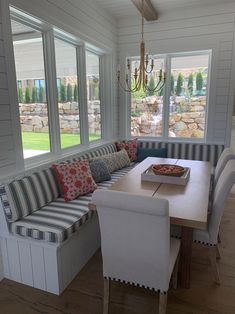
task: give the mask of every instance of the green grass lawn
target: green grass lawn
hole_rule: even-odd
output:
[[[37,150],[50,151],[50,147],[49,134],[47,133],[24,132],[23,132],[22,133],[23,147],[26,151],[28,149],[33,150]],[[79,134],[61,134],[61,143],[62,149],[80,144],[80,138]],[[92,141],[100,139],[100,135],[90,134],[89,136],[89,140]]]

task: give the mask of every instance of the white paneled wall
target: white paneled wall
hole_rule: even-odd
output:
[[[150,53],[172,53],[211,49],[212,51],[212,67],[209,103],[208,120],[208,126],[207,141],[228,144],[230,138],[231,128],[232,100],[234,78],[232,74],[235,70],[234,57],[235,59],[234,46],[234,32],[235,4],[224,4],[211,7],[196,8],[192,10],[187,9],[173,12],[166,13],[160,17],[157,22],[150,22],[145,24],[145,37],[147,49]],[[121,65],[123,65],[127,56],[138,56],[140,36],[140,21],[136,19],[125,19],[119,20],[119,59]],[[126,100],[126,96],[120,93],[120,121],[122,121],[126,111],[126,105],[122,105]],[[120,130],[125,130],[125,126],[121,124]],[[127,134],[119,134],[124,137]]]
[[[95,1],[87,0],[86,1],[80,0],[39,0],[41,1],[33,0],[29,1],[25,0],[9,0],[10,4],[11,4],[44,20],[45,21],[73,34],[99,47],[104,47],[111,50],[111,49],[116,48],[116,40],[117,34],[115,21],[103,10],[99,6],[95,4]]]
[[[5,15],[7,12],[4,13],[6,6],[6,2],[1,0],[0,5],[0,171],[1,175],[5,175],[16,170],[16,147],[20,145],[19,141],[16,143],[15,133],[15,129],[16,125],[14,122],[12,106],[14,108],[14,104],[12,96],[10,80],[8,76],[9,70],[7,63],[9,56],[9,54],[5,52],[8,51],[8,46],[7,41],[8,35],[5,31],[6,27]]]

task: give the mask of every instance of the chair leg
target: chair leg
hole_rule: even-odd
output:
[[[221,240],[219,232],[218,234],[218,237],[217,237],[219,245],[221,242]]]
[[[173,289],[177,289],[178,283],[178,276],[179,260],[179,255],[177,259],[178,260],[176,260],[172,276],[172,283]]]
[[[160,292],[159,301],[159,314],[166,314],[167,300],[167,293]]]
[[[218,245],[216,245],[216,258],[217,260],[221,259],[221,256],[220,251]]]
[[[209,251],[210,253],[210,259],[213,270],[214,271],[215,281],[216,284],[220,285],[220,280],[218,266],[216,260],[216,247],[214,246],[212,247],[211,247]]]
[[[108,314],[109,312],[109,307],[110,291],[110,280],[106,279],[104,279],[104,289],[103,306],[103,314]]]

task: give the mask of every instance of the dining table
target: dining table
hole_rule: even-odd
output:
[[[174,159],[168,158],[148,157],[138,164],[131,170],[112,185],[108,190],[119,191],[158,198],[163,198],[169,200],[169,210],[170,224],[180,227],[181,248],[180,253],[179,281],[182,288],[190,288],[190,280],[193,238],[193,229],[207,229],[208,205],[209,201],[211,174],[211,166],[210,162],[194,160]],[[168,177],[168,183],[162,182],[148,181],[142,180],[142,174],[153,165],[158,165],[161,164],[171,164],[181,166],[190,170],[188,181],[184,184],[171,183]]]

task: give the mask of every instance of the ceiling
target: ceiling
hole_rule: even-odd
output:
[[[230,3],[234,2],[235,0],[150,0],[160,15],[168,11],[173,11],[179,9],[189,7],[187,8],[193,7],[199,7],[211,5]],[[92,0],[98,4],[109,12],[113,16],[118,19],[129,16],[135,16],[140,14],[138,12],[131,1],[132,0]]]

